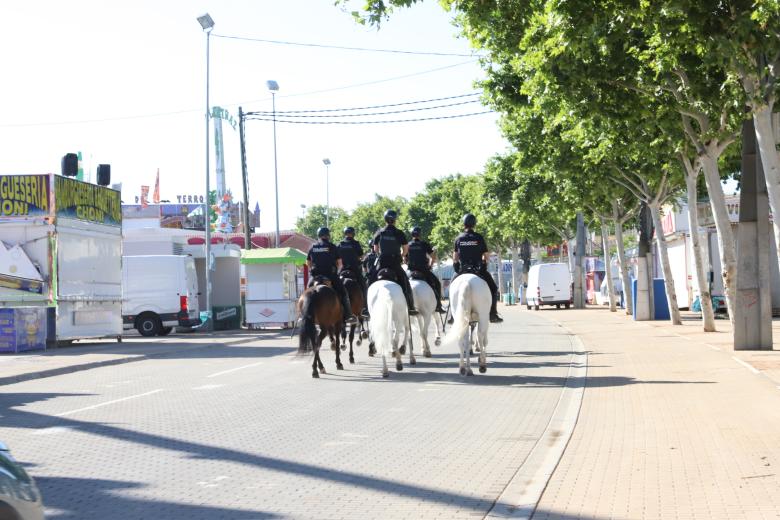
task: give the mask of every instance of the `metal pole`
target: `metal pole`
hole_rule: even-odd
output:
[[[279,215],[278,179],[277,162],[276,126],[275,111],[275,93],[272,91],[273,127],[274,157],[274,178],[275,184],[276,226],[275,247],[279,248],[280,242]]]
[[[329,166],[330,165],[326,164],[326,218],[326,227],[330,228],[329,221],[330,208],[329,203]]]
[[[242,171],[243,202],[244,208],[243,216],[244,224],[244,238],[245,244],[244,249],[248,250],[252,249],[251,238],[248,196],[248,182],[246,158],[245,137],[245,121],[242,107],[239,107],[239,127],[240,147]]]
[[[207,322],[203,325],[202,329],[208,331],[212,330],[211,315],[211,240],[209,210],[210,176],[210,155],[209,151],[210,143],[209,127],[210,113],[209,89],[210,73],[210,31],[207,31],[206,60],[206,111],[205,115],[206,127],[206,185],[204,207],[205,249],[206,304]]]

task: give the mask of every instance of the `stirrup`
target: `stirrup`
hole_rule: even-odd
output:
[[[370,315],[367,309],[365,309],[361,312],[361,316],[365,318],[369,318],[370,316]]]
[[[412,308],[408,310],[408,315],[411,316],[415,316],[419,315],[419,311],[416,309]]]
[[[445,314],[446,312],[446,310],[440,305],[435,309],[435,313],[436,312],[440,314]]]
[[[492,323],[500,323],[504,321],[498,314],[499,313],[495,313],[490,315],[489,320]]]
[[[345,318],[344,322],[349,325],[356,324],[358,320],[357,319],[354,315],[350,314],[349,316]]]

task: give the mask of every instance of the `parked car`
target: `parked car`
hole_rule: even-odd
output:
[[[528,276],[527,289],[527,307],[530,311],[532,305],[535,310],[539,310],[541,305],[555,305],[558,309],[562,305],[568,309],[572,302],[572,280],[568,264],[564,263],[545,263],[531,266]]]
[[[44,512],[41,495],[34,481],[11,455],[6,445],[0,442],[0,520],[44,520]]]
[[[123,325],[125,329],[136,328],[141,335],[149,337],[169,334],[175,326],[192,327],[200,324],[197,274],[193,258],[186,255],[139,255],[123,257],[123,298],[122,309]]]

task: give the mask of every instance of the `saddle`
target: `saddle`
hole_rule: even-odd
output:
[[[471,265],[469,264],[465,265],[461,264],[460,270],[459,274],[472,274],[478,276],[480,275],[480,267],[475,265]]]
[[[425,281],[427,281],[426,273],[420,270],[412,270],[410,274],[410,278],[414,280]]]
[[[313,287],[322,285],[332,287],[332,282],[328,277],[320,275],[312,277],[309,283],[309,287]]]
[[[339,276],[342,280],[347,279],[354,280],[352,281],[356,281],[358,280],[357,276],[357,272],[356,274],[353,269],[348,268],[344,268],[340,271]]]
[[[392,281],[398,283],[395,273],[392,269],[384,268],[378,271],[377,276],[377,280],[383,280]]]

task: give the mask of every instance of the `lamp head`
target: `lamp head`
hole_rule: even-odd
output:
[[[277,82],[273,80],[267,80],[267,82],[266,82],[268,90],[272,92],[273,93],[275,93],[279,91],[279,86]]]
[[[323,158],[323,164],[327,166],[331,164],[331,162],[329,158],[325,158],[324,160]]]
[[[213,29],[214,25],[214,21],[213,20],[208,13],[205,13],[197,18],[197,19],[201,26],[204,31],[209,32]]]

